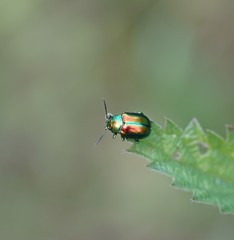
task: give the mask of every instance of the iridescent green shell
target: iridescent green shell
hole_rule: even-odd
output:
[[[106,127],[114,134],[113,138],[114,137],[119,133],[124,141],[124,139],[134,139],[137,141],[140,139],[146,138],[150,134],[151,130],[151,122],[148,117],[146,117],[143,113],[139,112],[139,113],[128,112],[124,112],[120,115],[109,116],[109,117],[106,122]]]

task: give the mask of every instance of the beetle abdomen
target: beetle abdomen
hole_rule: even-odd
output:
[[[124,112],[122,115],[123,125],[121,129],[121,136],[124,138],[141,139],[146,137],[150,134],[151,130],[151,123],[149,119],[142,113],[138,113]]]

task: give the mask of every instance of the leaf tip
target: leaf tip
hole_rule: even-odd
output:
[[[185,130],[192,129],[190,128],[195,129],[193,128],[198,129],[201,131],[203,131],[203,130],[198,120],[194,117],[189,123]]]
[[[173,134],[180,135],[182,133],[182,129],[177,125],[176,124],[175,122],[170,119],[166,117],[165,118],[165,132],[168,134]]]

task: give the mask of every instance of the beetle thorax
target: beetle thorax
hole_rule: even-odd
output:
[[[113,115],[115,116],[110,116],[112,117],[108,120],[107,120],[106,124],[107,122],[107,127],[110,131],[111,129],[111,132],[115,133],[119,133],[121,130],[122,125],[123,127],[123,123],[121,115]]]

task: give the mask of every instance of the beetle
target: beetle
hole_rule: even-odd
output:
[[[119,134],[120,134],[123,141],[126,140],[124,139],[129,140],[133,139],[134,140],[138,143],[140,138],[141,139],[145,138],[149,136],[151,132],[151,123],[150,119],[141,112],[123,112],[122,114],[118,115],[113,115],[107,111],[107,107],[105,99],[103,99],[103,103],[104,103],[106,126],[104,130],[105,130],[101,137],[100,137],[96,143],[96,144],[100,142],[104,135],[106,130],[110,130],[113,134],[113,138],[114,138]]]

